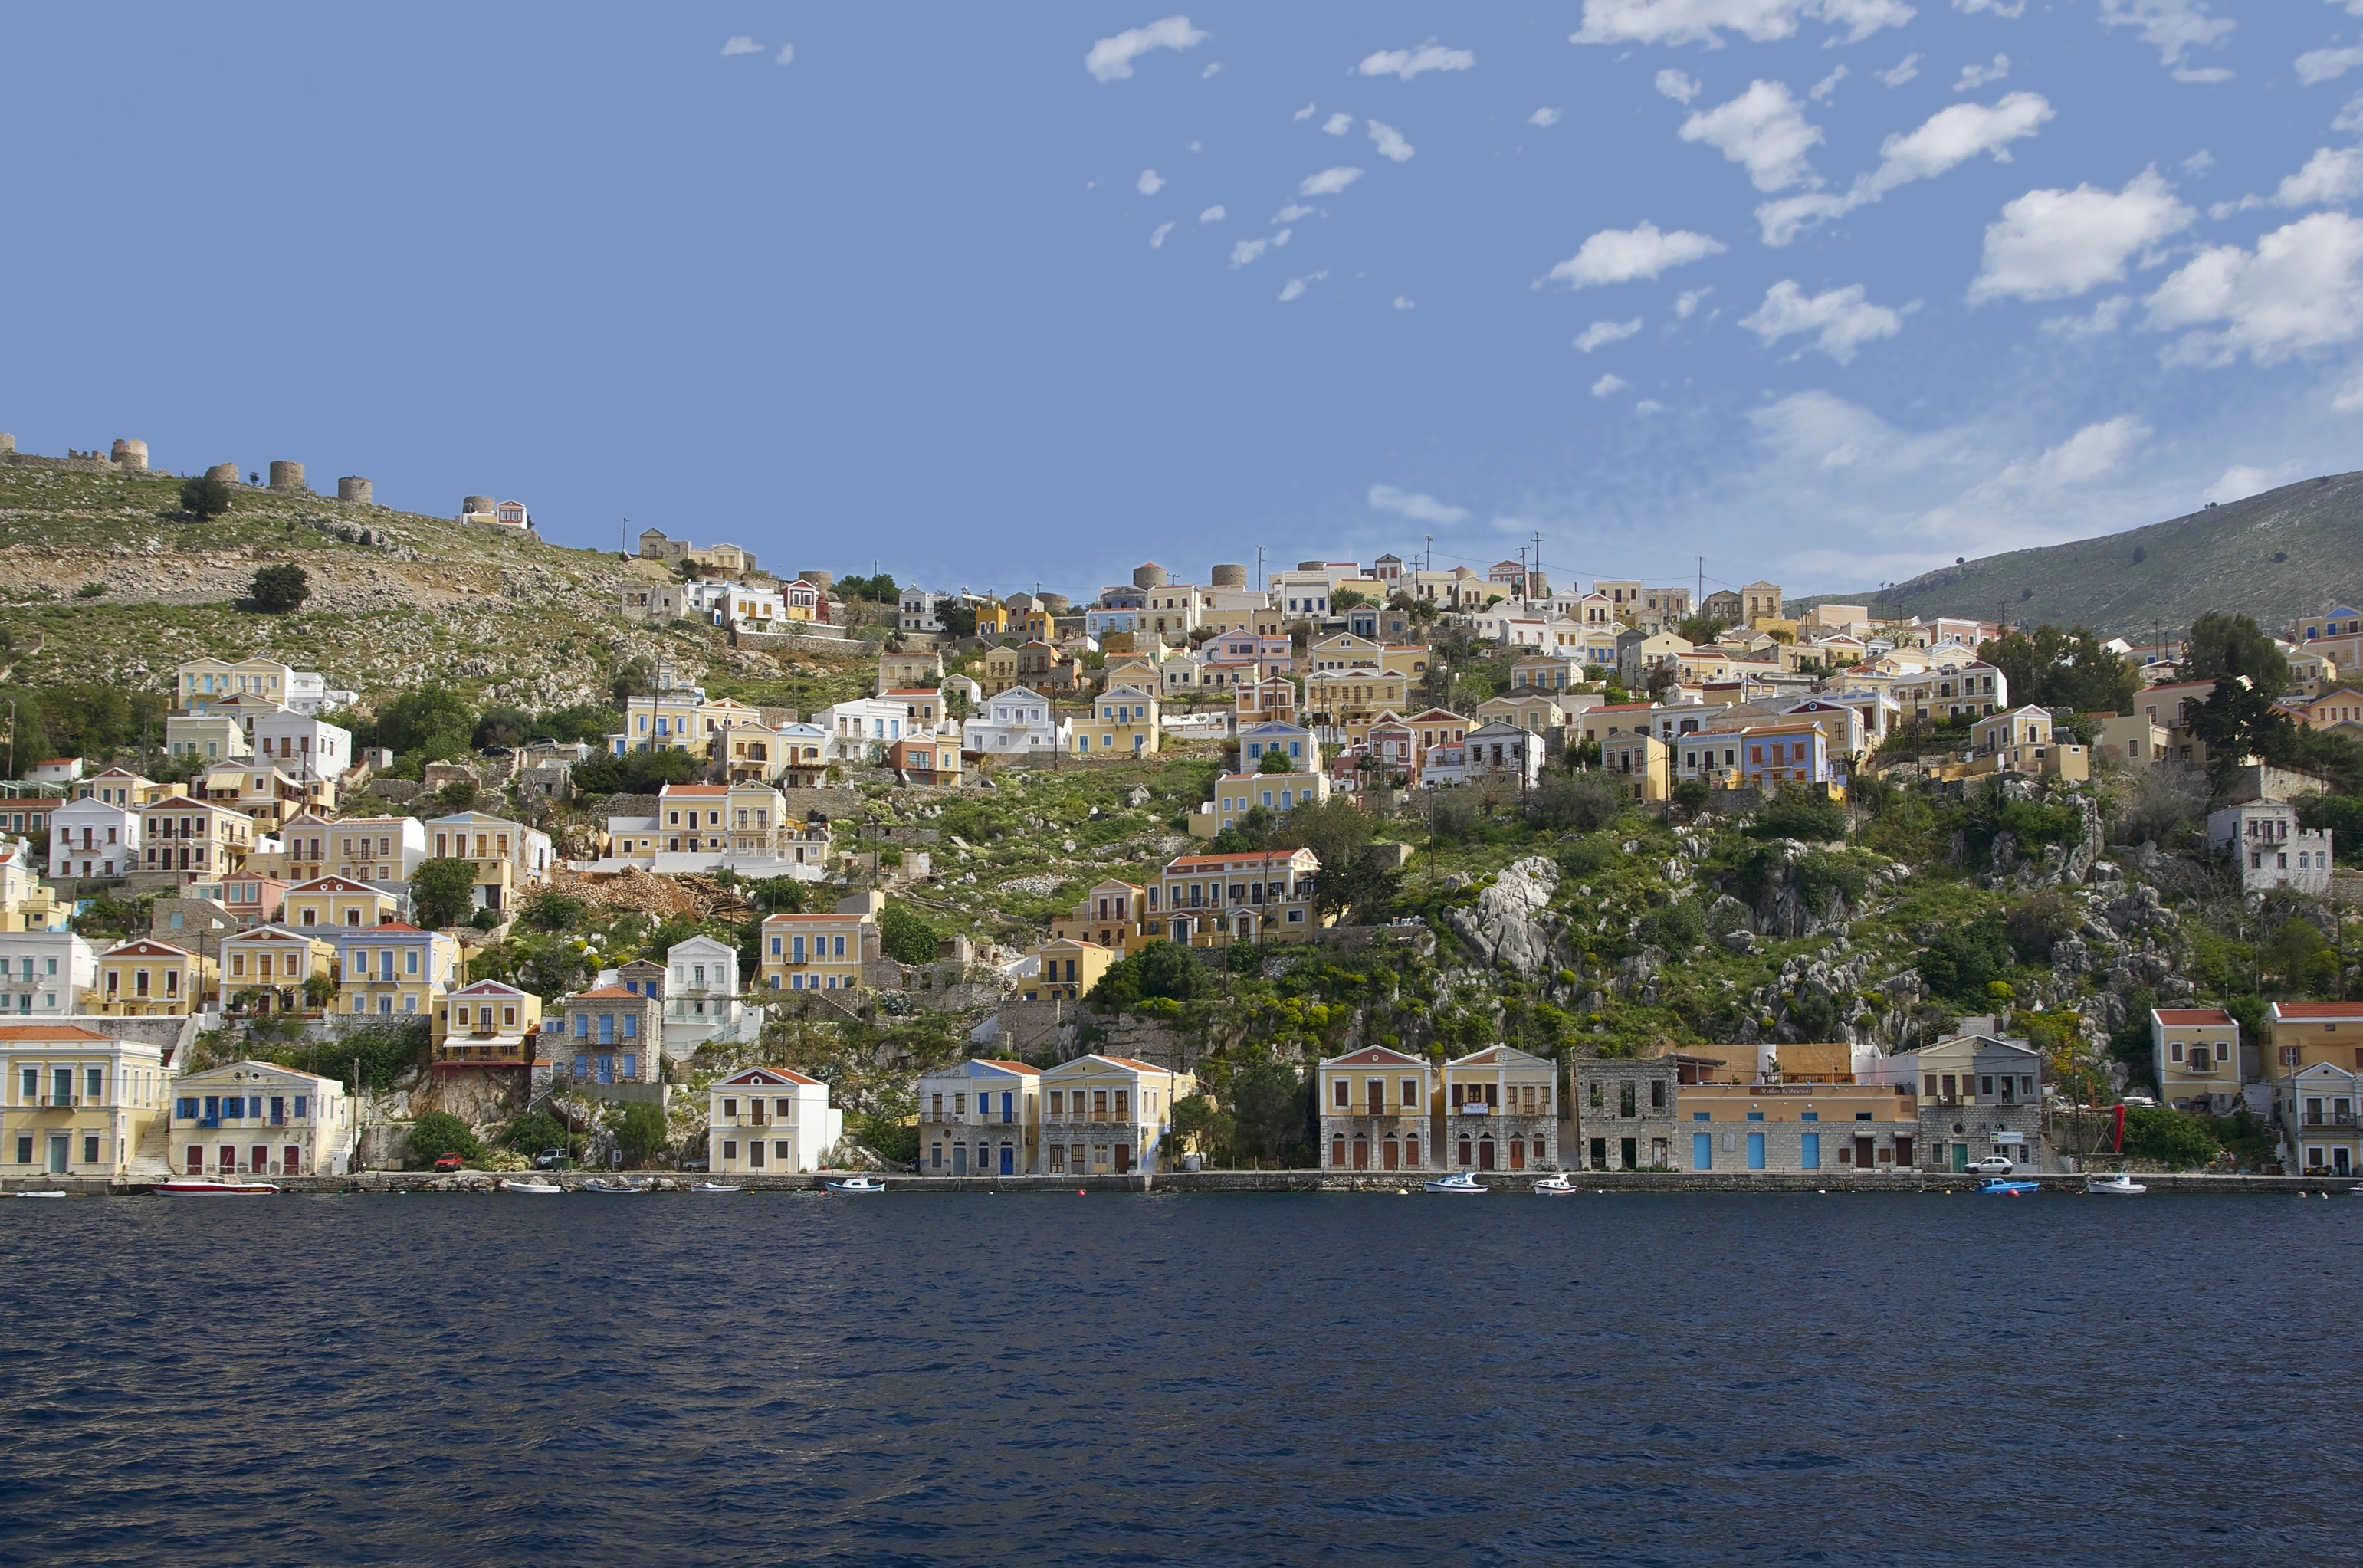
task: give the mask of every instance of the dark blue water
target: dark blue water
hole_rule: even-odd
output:
[[[1673,1195],[1571,1198],[953,1196],[304,1198],[199,1204],[150,1198],[1,1204],[0,1561],[48,1562],[2302,1562],[2352,1560],[2363,1533],[2356,1317],[2363,1200]]]

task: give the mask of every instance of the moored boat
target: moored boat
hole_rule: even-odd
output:
[[[46,1189],[44,1190],[28,1190],[17,1192],[13,1196],[19,1198],[48,1199],[63,1199],[67,1195],[62,1189]]]
[[[1448,1176],[1428,1180],[1424,1185],[1426,1191],[1432,1193],[1455,1194],[1481,1194],[1491,1189],[1477,1184],[1474,1175],[1470,1172],[1460,1172]]]
[[[887,1190],[885,1184],[868,1175],[858,1175],[844,1178],[825,1181],[826,1191],[835,1194],[854,1195],[882,1193]]]
[[[560,1195],[565,1190],[560,1184],[530,1178],[505,1177],[499,1184],[505,1192],[540,1196]]]
[[[690,1189],[693,1193],[710,1194],[724,1194],[738,1193],[744,1190],[740,1185],[724,1184],[707,1181],[693,1183]]]
[[[281,1190],[277,1186],[265,1182],[245,1182],[199,1178],[188,1178],[156,1184],[151,1190],[161,1196],[177,1197],[258,1196],[275,1195]]]
[[[2040,1191],[2039,1183],[2030,1180],[2014,1180],[1998,1177],[1980,1184],[1976,1189],[1980,1195],[2014,1197],[2033,1195]]]
[[[1536,1195],[1548,1196],[1566,1195],[1577,1193],[1582,1189],[1572,1180],[1570,1173],[1561,1171],[1535,1183],[1532,1190]]]
[[[2133,1181],[2129,1175],[2122,1172],[2103,1176],[2096,1176],[2088,1180],[2085,1190],[2089,1194],[2113,1196],[2137,1196],[2145,1194],[2147,1189],[2146,1185]]]
[[[593,1177],[584,1183],[583,1191],[606,1195],[632,1195],[652,1191],[653,1182],[649,1178],[624,1178]]]

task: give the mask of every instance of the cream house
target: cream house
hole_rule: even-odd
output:
[[[1478,1051],[1446,1064],[1443,1069],[1444,1145],[1438,1151],[1456,1170],[1558,1168],[1557,1070],[1551,1062],[1502,1043]]]
[[[225,1004],[259,1013],[316,1011],[306,997],[305,984],[316,977],[326,984],[333,981],[337,954],[335,946],[319,934],[268,923],[226,937],[221,944],[220,972]]]
[[[1036,1172],[1041,1123],[1041,1069],[1017,1061],[977,1057],[921,1076],[917,1088],[919,1175],[938,1176],[1022,1175]]]
[[[148,937],[128,940],[99,956],[99,1014],[112,1016],[183,1016],[199,1011],[216,992],[216,961]]]
[[[1320,1111],[1323,1167],[1331,1170],[1427,1170],[1437,1152],[1430,1128],[1437,1077],[1436,1068],[1424,1058],[1381,1046],[1371,1046],[1319,1063],[1315,1090]]]
[[[270,1063],[244,1060],[178,1077],[172,1083],[173,1116],[168,1140],[170,1169],[177,1176],[287,1176],[347,1174],[357,1143],[357,1123],[346,1088],[336,1080]]]
[[[2213,1113],[2228,1110],[2239,1093],[2243,1078],[2238,1024],[2226,1010],[2214,1008],[2152,1009],[2153,1067],[2161,1102],[2177,1110]]]
[[[1037,1173],[1074,1176],[1153,1173],[1169,1168],[1166,1143],[1173,1101],[1195,1092],[1195,1077],[1128,1058],[1089,1055],[1042,1073],[1042,1150]]]
[[[0,1175],[121,1177],[166,1113],[170,1079],[156,1043],[119,1039],[65,1020],[0,1025],[0,1054],[5,1055],[6,1100],[0,1103]]]
[[[716,1081],[709,1088],[708,1168],[715,1174],[796,1174],[821,1169],[842,1141],[843,1111],[829,1106],[827,1087],[817,1080],[785,1068],[755,1066]]]

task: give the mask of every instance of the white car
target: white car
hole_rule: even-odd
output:
[[[1968,1168],[1970,1172],[1982,1175],[2011,1175],[2014,1169],[2014,1164],[2006,1156],[1995,1154],[1980,1158],[1969,1163]]]

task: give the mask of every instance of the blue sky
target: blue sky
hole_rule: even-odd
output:
[[[612,547],[620,522],[751,547],[772,567],[888,568],[937,587],[1094,589],[1149,558],[1196,581],[1213,562],[1403,555],[1484,567],[1538,531],[1552,574],[1735,583],[1767,575],[1802,591],[1863,588],[1967,556],[2133,526],[2302,476],[2350,468],[2363,403],[2363,0],[1576,0],[1512,8],[1425,5],[727,6],[75,7],[16,13],[0,127],[11,161],[0,422],[29,451],[144,436],[163,468],[302,458],[316,484],[361,472],[394,505],[449,513],[465,492],[523,498],[556,540]]]

